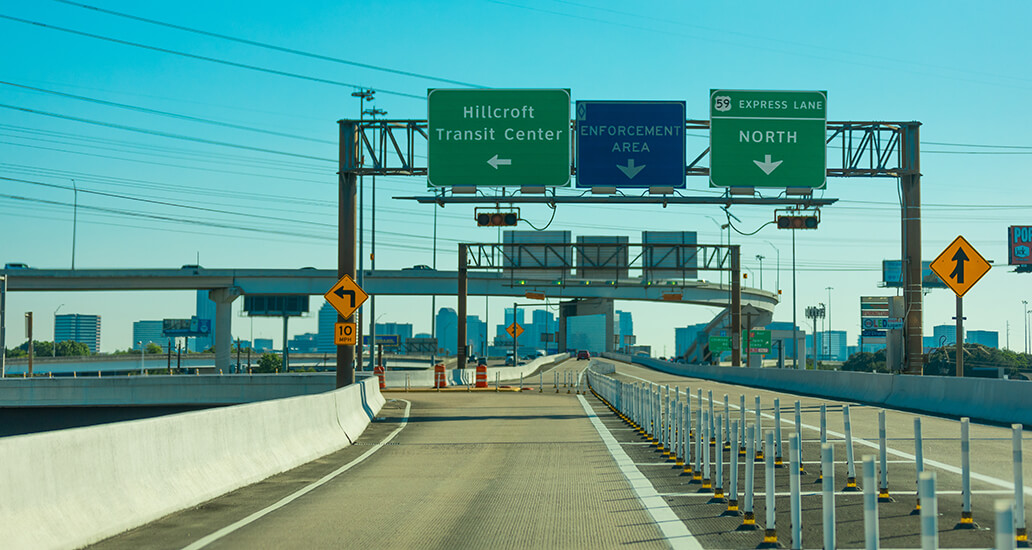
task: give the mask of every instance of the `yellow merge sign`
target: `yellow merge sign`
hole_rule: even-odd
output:
[[[990,270],[991,266],[962,236],[958,236],[931,264],[930,267],[960,298]]]
[[[515,322],[514,321],[511,325],[506,328],[506,330],[511,337],[512,335],[514,339],[519,337],[524,331],[524,330],[520,325]]]
[[[356,345],[357,341],[357,327],[356,323],[335,323],[335,345]]]
[[[346,319],[350,317],[368,298],[368,294],[352,279],[350,275],[345,274],[324,296],[328,303],[335,308],[342,317]]]

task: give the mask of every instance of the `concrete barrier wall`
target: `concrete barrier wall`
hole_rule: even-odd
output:
[[[190,405],[224,405],[245,403],[327,392],[335,388],[335,372],[317,373],[256,374],[252,375],[168,375],[59,378],[7,378],[0,380],[0,407],[61,406],[103,406]]]
[[[568,358],[571,354],[564,353],[537,358],[525,364],[517,366],[495,367],[488,367],[487,374],[489,384],[493,384],[497,373],[501,381],[518,381],[521,375],[528,377],[537,370],[551,367]],[[414,371],[394,370],[388,370],[385,374],[385,383],[388,388],[401,388],[405,387],[407,375],[410,387],[433,387],[433,368],[423,370]],[[448,369],[445,374],[449,385],[458,385],[469,384],[475,381],[475,368],[468,368],[464,369]],[[529,377],[525,382],[530,383]]]
[[[349,445],[366,427],[384,403],[375,378],[369,377],[345,388],[316,395],[288,398],[141,420],[0,439],[0,540],[4,549],[78,548],[300,465]]]
[[[964,417],[991,422],[1032,424],[1032,401],[1028,397],[1032,389],[1032,381],[930,376],[915,376],[843,371],[822,371],[764,368],[743,368],[680,364],[643,357],[630,357],[607,353],[605,357],[626,362],[631,362],[664,372],[677,375],[840,400],[852,401],[955,417]]]

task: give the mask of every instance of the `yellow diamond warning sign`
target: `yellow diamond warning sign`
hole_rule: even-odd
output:
[[[368,298],[368,294],[354,281],[350,275],[344,275],[324,296],[328,303],[337,310],[340,315],[347,320]]]
[[[520,325],[514,322],[506,328],[507,333],[515,339],[519,337],[524,331],[524,330]]]
[[[958,236],[931,264],[931,268],[957,295],[961,297],[990,270],[991,266],[962,236]]]

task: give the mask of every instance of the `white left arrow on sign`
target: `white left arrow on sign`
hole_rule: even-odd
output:
[[[770,175],[783,161],[780,160],[775,162],[771,162],[771,155],[765,155],[765,159],[763,162],[756,160],[752,161],[767,175]]]
[[[512,165],[512,159],[499,159],[496,153],[491,159],[487,160],[487,163],[497,170],[499,165]]]

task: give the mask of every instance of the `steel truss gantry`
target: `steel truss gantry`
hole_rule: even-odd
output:
[[[907,374],[922,374],[922,321],[919,122],[857,121],[829,121],[827,125],[828,177],[899,177],[901,194],[901,235],[905,308],[904,331],[904,367]],[[425,155],[428,130],[427,120],[342,120],[338,122],[340,135],[339,176],[340,185],[338,275],[355,274],[355,195],[358,175],[426,176],[427,172]],[[753,204],[759,205],[790,204],[800,208],[828,205],[836,199],[816,199],[804,191],[777,197],[761,197],[753,190],[730,191],[721,197],[687,197],[674,190],[646,191],[640,196],[616,195],[605,197],[557,195],[555,190],[546,190],[531,183],[507,196],[487,195],[456,196],[455,189],[442,189],[426,197],[396,197],[443,205],[450,203],[590,203],[651,202],[665,205],[678,203]],[[338,386],[353,382],[354,347],[338,346]],[[710,151],[707,145],[697,153],[686,167],[686,176],[708,176],[709,168],[701,164]],[[709,120],[686,120],[685,132],[709,132]],[[571,175],[577,172],[571,165]]]

